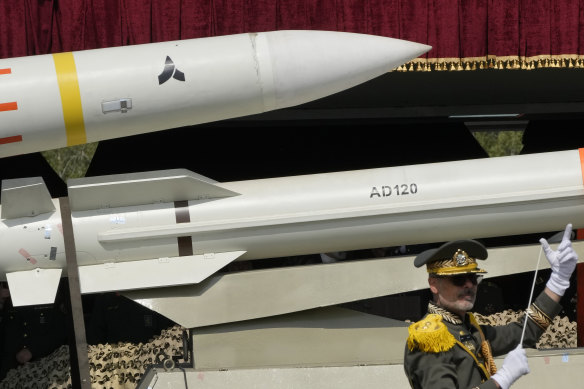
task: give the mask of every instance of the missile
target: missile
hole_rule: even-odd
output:
[[[298,105],[342,91],[377,77],[427,52],[431,47],[423,44],[373,35],[326,31],[288,30],[231,35],[5,59],[0,60],[0,157],[47,150],[103,140],[245,116]]]
[[[74,240],[81,292],[123,291],[198,283],[233,261],[446,241],[451,239],[482,238],[560,230],[570,221],[576,229],[584,226],[584,188],[583,181],[584,149],[536,154],[295,176],[221,183],[184,169],[176,169],[73,179],[68,181],[68,196],[52,200],[41,178],[10,179],[2,182],[0,241],[0,274],[6,276],[15,305],[44,304],[53,300],[60,277],[66,272],[65,239]]]

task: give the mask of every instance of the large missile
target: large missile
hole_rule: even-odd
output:
[[[7,277],[14,303],[18,305],[37,304],[52,300],[66,264],[65,239],[74,240],[82,293],[131,290],[198,283],[234,260],[269,258],[326,252],[445,241],[450,239],[481,238],[561,230],[570,221],[576,229],[584,226],[584,192],[583,177],[584,149],[566,151],[482,159],[220,183],[186,170],[179,169],[74,179],[68,182],[68,198],[52,199],[40,178],[4,180],[2,184],[0,239],[0,272]]]
[[[377,77],[427,52],[431,46],[398,39],[355,33],[295,30],[242,34],[14,58],[0,60],[0,157],[46,150],[132,135],[250,115],[298,105],[342,91]]]

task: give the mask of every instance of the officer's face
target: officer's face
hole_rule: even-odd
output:
[[[437,305],[459,315],[461,317],[474,306],[476,296],[478,280],[475,275],[461,276],[456,278],[450,277],[429,277],[430,288],[435,297],[435,301]]]

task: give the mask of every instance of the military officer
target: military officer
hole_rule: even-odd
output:
[[[578,259],[570,240],[573,225],[567,224],[562,240],[556,251],[552,250],[545,239],[541,239],[542,248],[551,266],[552,272],[545,288],[527,309],[527,321],[523,343],[519,345],[523,330],[523,322],[497,326],[479,325],[470,311],[473,307],[479,281],[486,271],[478,267],[477,260],[486,260],[488,251],[480,242],[473,240],[459,240],[446,243],[440,247],[421,252],[415,259],[414,264],[417,268],[426,265],[429,276],[428,281],[433,298],[428,305],[428,312],[424,318],[410,326],[405,349],[404,368],[412,388],[418,389],[463,388],[508,388],[523,375],[530,373],[524,347],[533,347],[561,309],[560,300],[569,285],[569,281]],[[507,354],[500,369],[496,367],[492,357]]]

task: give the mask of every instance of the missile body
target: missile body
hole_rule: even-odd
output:
[[[567,151],[451,162],[220,183],[183,169],[95,177],[68,180],[68,198],[52,199],[41,180],[32,178],[3,181],[0,230],[1,274],[6,274],[15,304],[34,304],[50,296],[66,266],[63,218],[70,217],[82,292],[140,289],[199,282],[234,260],[256,259],[422,243],[440,242],[451,239],[480,238],[560,230],[570,221],[576,229],[584,226],[584,191],[582,171],[584,149]],[[68,201],[70,215],[63,212],[63,201]]]
[[[0,157],[46,150],[172,128],[234,118],[297,105],[336,93],[377,77],[428,51],[430,46],[397,39],[354,33],[298,30],[241,34],[16,58],[0,59]]]

